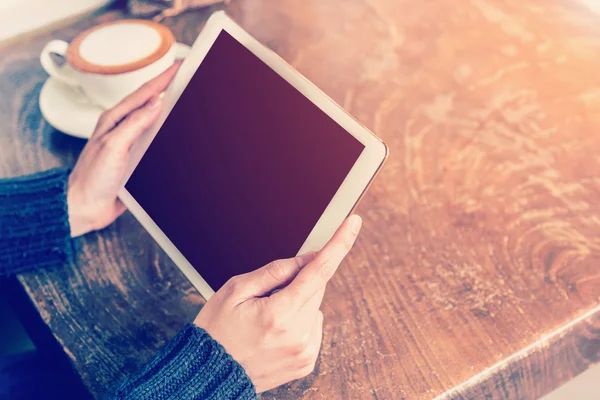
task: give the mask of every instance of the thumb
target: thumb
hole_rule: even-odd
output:
[[[149,100],[146,104],[131,113],[110,133],[110,140],[118,141],[119,145],[128,150],[140,136],[144,132],[155,122],[160,114],[162,104],[162,100],[158,95]]]
[[[302,268],[316,257],[314,252],[310,252],[293,258],[276,260],[268,264],[263,267],[244,275],[244,280],[251,293],[247,294],[256,297],[269,296],[272,292],[285,286],[291,282]]]

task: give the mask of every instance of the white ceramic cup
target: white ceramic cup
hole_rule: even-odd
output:
[[[121,20],[100,25],[78,35],[70,44],[61,40],[53,40],[45,45],[40,57],[40,62],[47,73],[56,80],[76,88],[81,91],[94,103],[104,109],[110,109],[125,97],[136,90],[147,81],[157,76],[173,64],[177,57],[173,34],[164,26],[154,22],[139,20]],[[52,54],[63,56],[70,68],[58,66],[53,59]]]

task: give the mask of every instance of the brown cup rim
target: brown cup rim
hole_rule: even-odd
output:
[[[74,68],[82,72],[96,74],[111,75],[131,72],[142,68],[155,62],[164,56],[174,44],[175,40],[173,33],[164,25],[151,21],[132,19],[123,19],[120,20],[103,23],[81,33],[74,38],[67,49],[66,56],[67,62]],[[97,30],[108,26],[123,23],[134,23],[149,26],[157,30],[162,40],[158,48],[152,53],[131,63],[120,65],[98,65],[90,62],[81,57],[79,52],[81,44],[86,37]]]

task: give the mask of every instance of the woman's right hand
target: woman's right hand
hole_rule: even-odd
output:
[[[194,322],[219,342],[236,361],[242,365],[255,386],[257,394],[308,375],[313,371],[321,346],[323,323],[323,313],[319,310],[327,282],[331,279],[341,262],[350,250],[361,227],[361,218],[354,214],[343,223],[333,237],[318,254],[310,253],[295,258],[275,261],[255,271],[232,278],[210,299],[200,312]]]

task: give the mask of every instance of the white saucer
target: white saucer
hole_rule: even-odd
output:
[[[80,138],[87,139],[91,136],[95,128],[97,121],[104,110],[98,106],[93,104],[81,93],[75,89],[49,76],[41,90],[39,98],[39,104],[41,112],[46,121],[57,130],[69,135]],[[189,51],[190,47],[181,43],[176,43],[176,58],[181,59],[185,57]],[[67,64],[64,68],[70,68]]]

